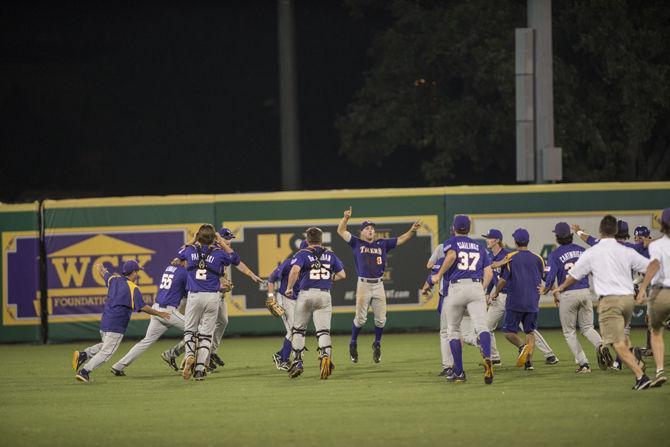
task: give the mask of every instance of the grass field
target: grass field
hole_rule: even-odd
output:
[[[348,337],[334,337],[335,374],[327,381],[319,381],[314,338],[309,338],[305,374],[293,380],[274,368],[270,354],[280,347],[280,338],[236,338],[224,340],[222,356],[227,364],[202,382],[186,382],[163,363],[158,354],[175,340],[161,341],[127,369],[127,377],[112,377],[107,363],[93,373],[91,384],[76,383],[71,366],[72,351],[89,344],[39,346],[23,345],[0,345],[0,439],[4,446],[62,445],[145,446],[284,445],[350,445],[373,446],[415,445],[561,445],[664,445],[670,438],[670,385],[641,392],[632,392],[633,377],[629,372],[599,371],[589,344],[587,352],[594,368],[592,375],[578,375],[561,332],[548,330],[544,335],[562,361],[557,365],[545,366],[540,353],[535,356],[536,369],[530,373],[514,367],[515,349],[498,335],[504,363],[497,371],[493,386],[484,385],[477,351],[469,347],[464,348],[468,384],[455,385],[440,379],[438,334],[397,334],[384,336],[382,364],[371,362],[371,335],[362,336],[359,342],[360,362],[353,366],[348,359]],[[132,340],[123,344],[112,360],[120,358],[130,347]],[[643,344],[644,332],[635,330],[632,340]],[[653,360],[647,358],[650,372],[654,370]]]

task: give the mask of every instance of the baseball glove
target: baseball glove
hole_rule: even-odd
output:
[[[231,291],[233,287],[234,287],[232,282],[226,278],[221,277],[220,282],[220,287],[219,291],[223,293]]]
[[[268,297],[266,300],[265,304],[270,313],[276,317],[281,317],[285,315],[285,311],[283,307],[280,305],[278,303],[274,297]]]

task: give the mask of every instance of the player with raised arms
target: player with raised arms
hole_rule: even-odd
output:
[[[358,363],[357,337],[367,320],[368,309],[372,307],[374,317],[375,339],[372,346],[374,363],[379,363],[381,359],[381,340],[384,327],[386,323],[386,296],[383,283],[383,276],[386,266],[387,253],[396,247],[403,244],[413,237],[421,226],[421,221],[414,222],[407,232],[396,238],[382,239],[376,239],[375,223],[366,219],[360,226],[360,237],[353,236],[347,229],[347,224],[352,214],[352,207],[344,211],[343,217],[338,225],[337,232],[351,247],[354,255],[354,261],[358,278],[356,290],[356,312],[353,322],[350,346],[350,358],[353,363]]]
[[[285,293],[288,298],[292,297],[294,284],[298,281],[300,290],[295,306],[292,333],[292,347],[294,358],[288,372],[289,377],[294,378],[300,375],[303,371],[302,354],[304,350],[307,325],[311,317],[314,323],[318,345],[320,365],[320,379],[327,379],[333,371],[331,336],[330,332],[332,312],[331,291],[333,281],[341,280],[346,277],[342,262],[333,252],[322,246],[322,229],[311,227],[306,230],[308,247],[297,252],[291,261],[292,266],[290,271]]]

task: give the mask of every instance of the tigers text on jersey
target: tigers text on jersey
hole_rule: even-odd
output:
[[[562,284],[565,280],[567,274],[584,252],[585,248],[573,243],[561,245],[550,253],[547,265],[545,287],[549,290],[557,279],[557,285]],[[575,290],[589,288],[589,281],[587,275],[574,284],[564,290]]]
[[[292,259],[290,258],[282,262],[271,274],[268,278],[268,282],[273,282],[280,281],[280,285],[277,293],[285,296],[288,280],[289,275],[292,265],[291,263]],[[300,289],[300,281],[296,281],[293,288],[293,296],[288,298],[296,300]]]
[[[443,243],[445,255],[450,251],[456,252],[456,258],[448,270],[448,275],[449,281],[454,282],[461,279],[467,279],[482,280],[484,268],[491,265],[491,260],[486,250],[480,245],[469,237],[458,235],[447,240]]]
[[[348,243],[352,247],[357,275],[363,278],[381,278],[385,269],[388,252],[397,246],[397,238],[383,239],[379,239],[372,242],[368,242],[354,236],[352,236]]]
[[[231,257],[218,247],[213,245],[211,246],[187,245],[178,252],[177,257],[181,260],[185,260],[187,264],[187,290],[190,292],[217,292],[220,287],[219,278],[222,276],[224,267],[232,263]]]
[[[127,328],[131,315],[133,311],[139,312],[141,308],[145,306],[139,287],[134,283],[124,276],[107,272],[103,276],[104,280],[108,287],[108,293],[106,298],[100,326],[100,330],[104,332],[111,332],[124,334]]]
[[[297,252],[291,261],[292,266],[296,265],[300,267],[299,287],[300,291],[312,288],[326,290],[332,289],[332,276],[337,273],[343,270],[343,264],[332,251],[319,246],[311,248],[303,249]]]
[[[181,300],[186,294],[187,271],[183,266],[179,265],[178,266],[168,265],[161,278],[161,282],[155,300],[161,307],[166,307],[171,306],[178,308]]]

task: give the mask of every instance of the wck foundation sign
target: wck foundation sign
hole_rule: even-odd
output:
[[[108,228],[102,229],[91,228],[77,233],[67,230],[50,232],[46,239],[47,257],[48,310],[50,322],[93,321],[99,319],[103,309],[107,291],[103,278],[94,269],[94,264],[103,263],[111,272],[119,272],[125,261],[136,260],[143,268],[137,281],[145,301],[149,304],[153,302],[163,271],[189,235],[186,229],[141,230],[113,229]],[[18,233],[3,233],[3,325],[35,324],[39,321],[40,303],[38,240],[34,233],[28,236]]]

